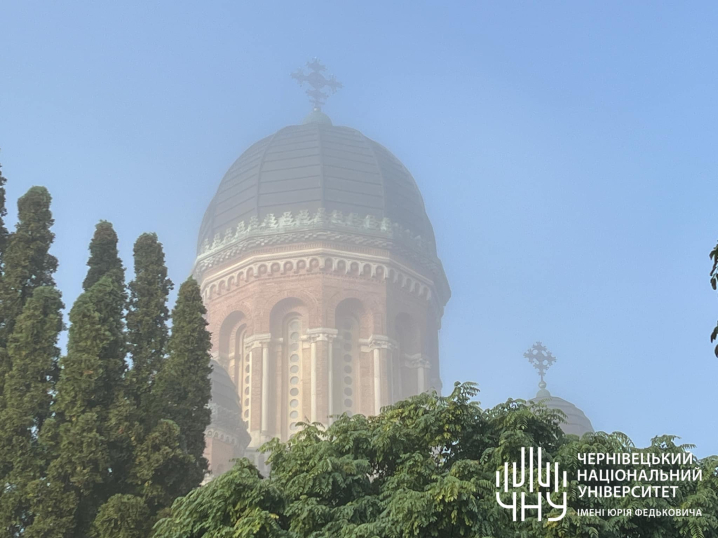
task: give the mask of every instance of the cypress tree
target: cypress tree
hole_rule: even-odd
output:
[[[172,331],[168,344],[168,357],[162,365],[153,388],[153,398],[162,416],[173,421],[179,426],[182,443],[194,461],[179,474],[187,479],[179,486],[183,491],[175,492],[175,495],[181,495],[200,484],[207,470],[207,461],[203,455],[205,446],[204,431],[209,424],[211,415],[208,405],[211,389],[209,376],[211,372],[210,355],[211,343],[205,316],[206,312],[197,282],[191,277],[180,286],[177,302],[172,313]]]
[[[106,503],[100,509],[93,525],[93,536],[99,538],[146,538],[149,534],[153,523],[149,509],[141,497],[119,494],[114,496]]]
[[[125,368],[124,356],[125,348],[123,326],[123,311],[124,301],[123,291],[111,275],[106,275],[88,290],[79,296],[70,312],[70,327],[68,337],[67,355],[60,360],[62,371],[57,385],[56,410],[66,419],[72,421],[84,413],[97,411],[104,420],[107,416],[108,410],[118,391]]]
[[[179,426],[168,420],[160,420],[149,434],[145,436],[135,450],[135,460],[131,470],[126,476],[127,482],[135,487],[128,493],[118,493],[111,497],[99,510],[93,526],[94,536],[98,538],[135,537],[145,537],[157,519],[168,515],[171,504],[185,488],[186,478],[183,472],[194,463],[195,459],[186,452],[181,445]]]
[[[30,483],[40,478],[47,462],[38,444],[37,433],[50,416],[53,387],[57,372],[57,362],[59,355],[58,336],[63,327],[62,312],[63,305],[59,291],[49,286],[35,289],[17,320],[8,345],[8,354],[12,362],[12,369],[7,375],[4,394],[5,406],[0,413],[0,459],[4,481],[4,491],[0,498],[0,527],[10,536],[18,536],[32,521],[27,489]]]
[[[167,306],[168,296],[173,285],[167,274],[163,249],[155,234],[146,233],[139,237],[134,246],[134,260],[135,278],[129,285],[130,296],[127,317],[127,334],[130,354],[132,358],[132,368],[128,375],[128,390],[134,399],[136,406],[144,408],[142,402],[146,400],[151,385],[165,355],[168,336],[168,328],[169,310]]]
[[[113,440],[118,434],[118,422],[114,415],[114,403],[121,399],[121,383],[125,366],[123,320],[124,292],[112,274],[107,274],[78,298],[71,311],[67,355],[60,360],[61,370],[54,407],[56,419],[46,422],[42,439],[54,458],[47,471],[47,480],[36,482],[34,489],[36,519],[30,535],[45,536],[44,532],[61,537],[86,536],[100,505],[111,496],[114,480],[123,480],[120,469],[114,467]]]
[[[7,214],[6,203],[6,192],[5,188],[6,180],[2,173],[2,167],[0,164],[0,268],[2,268],[3,256],[7,244],[8,236],[8,232],[5,224],[4,219]]]
[[[86,277],[83,283],[83,289],[88,290],[104,276],[109,274],[120,284],[124,285],[124,268],[118,252],[118,237],[111,223],[103,220],[96,225],[96,229],[90,244],[90,257],[87,263],[89,269]]]
[[[54,286],[53,274],[57,268],[57,259],[48,253],[55,235],[50,229],[54,223],[50,208],[51,196],[45,187],[33,187],[18,200],[18,222],[15,231],[9,236],[4,254],[4,267],[2,293],[2,324],[0,334],[5,345],[14,325],[15,320],[20,314],[24,305],[35,289],[41,286]]]
[[[196,281],[190,280],[181,287],[173,315],[173,332],[167,343],[169,356],[158,364],[159,370],[147,399],[147,410],[137,412],[143,425],[134,431],[134,460],[126,473],[127,479],[132,488],[119,491],[100,507],[93,528],[96,538],[109,538],[117,536],[144,536],[155,520],[166,514],[173,501],[201,483],[207,468],[207,463],[203,456],[204,446],[204,431],[210,420],[208,405],[210,393],[210,338],[206,328],[205,311]],[[136,265],[141,268],[133,287],[130,311],[137,315],[132,322],[128,321],[130,332],[136,331],[134,343],[140,351],[153,351],[140,357],[161,357],[159,344],[166,333],[162,330],[166,318],[162,312],[169,283],[167,279],[159,245],[154,236],[142,236],[136,247]],[[140,339],[142,327],[146,327],[154,338]]]
[[[710,279],[711,285],[714,290],[718,289],[718,243],[710,253],[710,257],[713,262],[713,265],[710,274]],[[711,342],[715,342],[718,338],[718,322],[712,331],[711,336]],[[716,345],[714,349],[714,353],[718,358],[718,345]]]
[[[50,229],[54,222],[50,208],[51,196],[45,187],[33,187],[18,200],[18,222],[15,231],[7,238],[7,245],[3,254],[3,277],[0,283],[0,407],[5,375],[13,369],[6,348],[17,318],[21,313],[25,304],[36,288],[43,286],[54,286],[53,274],[57,268],[57,259],[48,252],[54,239],[54,234]]]

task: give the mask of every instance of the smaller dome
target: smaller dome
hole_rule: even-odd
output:
[[[212,372],[210,377],[211,383],[211,399],[209,405],[211,412],[211,423],[207,430],[220,431],[230,435],[241,444],[241,440],[248,436],[245,425],[241,419],[241,406],[235,385],[226,370],[216,361],[211,360]]]
[[[536,403],[541,403],[545,404],[547,408],[562,411],[566,416],[566,422],[559,425],[565,434],[569,434],[576,435],[580,437],[586,433],[592,433],[594,430],[590,421],[583,411],[570,402],[556,396],[552,396],[548,390],[544,387],[539,390],[536,397],[529,401]]]
[[[312,112],[305,117],[302,124],[319,123],[332,126],[332,122],[330,118],[323,112],[319,109],[314,108]]]

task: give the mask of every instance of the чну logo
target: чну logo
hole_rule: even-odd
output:
[[[528,478],[526,474],[526,448],[521,447],[521,459],[520,474],[517,474],[517,463],[513,462],[512,484],[509,486],[509,463],[504,464],[503,492],[508,493],[510,489],[520,488],[525,485],[528,479],[528,493],[533,494],[536,488],[546,488],[546,491],[538,491],[537,504],[528,504],[526,498],[527,492],[521,491],[520,498],[521,522],[525,521],[526,510],[537,510],[538,520],[542,520],[544,499],[548,504],[548,508],[562,509],[561,515],[557,517],[549,517],[548,521],[558,521],[564,518],[567,510],[567,495],[565,490],[562,494],[562,503],[555,504],[551,497],[551,491],[552,481],[555,494],[559,492],[559,467],[557,462],[553,466],[553,482],[552,478],[552,467],[551,463],[546,463],[544,472],[542,461],[542,449],[538,448],[537,464],[534,468],[534,447],[529,447],[529,455]],[[512,504],[505,504],[501,498],[501,491],[496,491],[496,498],[499,505],[503,508],[512,510],[513,521],[517,521],[517,491],[511,492]],[[501,489],[501,470],[496,470],[496,487]],[[563,488],[567,487],[567,475],[564,471],[562,476]],[[537,470],[536,485],[534,481],[534,469]]]

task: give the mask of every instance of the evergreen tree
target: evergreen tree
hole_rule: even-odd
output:
[[[1,166],[0,164],[0,268],[2,268],[3,256],[8,240],[8,232],[5,224],[4,219],[7,214],[6,203],[6,192],[5,188],[6,180],[2,173]]]
[[[712,269],[710,275],[710,280],[713,290],[716,290],[718,287],[718,243],[715,248],[711,251],[710,256],[713,262]],[[711,342],[717,341],[718,337],[718,323],[713,330],[711,336]],[[718,358],[718,346],[717,344],[714,351]]]
[[[41,477],[46,462],[45,457],[38,444],[37,433],[50,416],[52,396],[59,354],[57,344],[58,336],[63,327],[61,310],[63,306],[59,291],[50,287],[40,287],[35,290],[17,320],[8,345],[8,354],[12,362],[12,369],[7,375],[4,394],[5,406],[0,412],[0,463],[4,480],[4,490],[0,497],[0,527],[10,536],[17,536],[32,522],[27,489],[29,484]]]
[[[170,356],[162,362],[146,406],[136,409],[141,425],[134,430],[134,459],[124,475],[130,488],[119,491],[100,508],[92,530],[97,538],[146,536],[147,530],[160,517],[166,516],[173,501],[201,483],[208,465],[203,456],[204,444],[204,431],[209,422],[210,414],[207,405],[210,393],[209,377],[210,341],[204,318],[205,312],[197,284],[191,279],[181,287],[173,315],[173,333],[167,344]],[[136,330],[134,344],[139,352],[152,351],[141,357],[161,358],[159,343],[166,334],[163,330],[166,318],[162,311],[169,285],[162,261],[161,249],[154,236],[142,236],[135,249],[138,269],[132,292],[134,301],[128,313],[130,333]],[[152,338],[142,339],[140,332],[144,325]],[[149,382],[151,377],[133,377]],[[151,376],[151,368],[146,368],[147,375]]]
[[[150,516],[154,523],[159,516],[167,515],[166,511],[181,492],[185,491],[186,478],[184,471],[195,463],[195,458],[187,452],[183,445],[179,427],[171,420],[160,420],[148,435],[144,436],[135,451],[135,458],[131,473],[127,475],[128,482],[136,486],[135,495],[142,498],[148,508]],[[129,518],[117,517],[121,521],[129,522]],[[121,508],[117,507],[112,512],[117,513]]]
[[[7,238],[7,245],[3,254],[3,277],[0,283],[0,408],[2,404],[3,380],[12,367],[6,348],[16,320],[21,313],[25,304],[36,288],[43,286],[54,286],[53,274],[57,268],[57,259],[48,252],[55,236],[50,229],[54,222],[50,209],[51,197],[45,187],[32,187],[25,195],[18,200],[18,222],[15,231]]]
[[[152,396],[160,416],[175,422],[180,428],[182,443],[194,461],[181,472],[186,478],[179,491],[173,492],[175,496],[185,493],[200,484],[207,470],[207,462],[203,455],[205,445],[204,432],[210,422],[211,414],[208,405],[211,393],[209,376],[211,372],[210,335],[206,328],[205,309],[198,284],[192,277],[180,286],[177,302],[172,313],[172,331],[168,344],[169,355],[162,365],[157,377]]]
[[[83,283],[83,289],[88,290],[104,276],[110,274],[119,284],[124,285],[124,268],[118,252],[118,238],[111,223],[103,220],[98,223],[89,248],[90,252],[90,257],[87,263],[89,269],[86,277]]]
[[[130,295],[127,316],[127,333],[130,353],[132,358],[132,368],[128,375],[128,389],[135,402],[136,406],[145,408],[142,404],[150,390],[151,385],[165,355],[168,336],[168,328],[169,310],[167,306],[168,296],[173,285],[167,274],[163,249],[155,234],[146,233],[140,236],[134,246],[134,260],[135,278],[129,285]]]
[[[116,436],[121,435],[124,422],[117,420],[114,411],[115,402],[121,401],[121,383],[125,366],[123,322],[124,292],[112,274],[107,274],[78,298],[70,313],[70,325],[67,355],[60,360],[61,369],[54,409],[56,413],[55,419],[46,423],[43,429],[43,442],[53,458],[47,472],[47,479],[34,484],[33,493],[36,518],[28,536],[45,536],[44,531],[58,537],[86,536],[98,509],[113,493],[114,484],[123,479],[122,469],[114,466],[113,442]]]
[[[109,408],[118,392],[125,367],[124,355],[125,347],[123,328],[123,291],[110,275],[106,275],[77,299],[70,313],[70,326],[68,338],[68,354],[60,360],[62,371],[57,386],[56,411],[66,419],[72,421],[82,414],[97,411],[102,419],[107,418]]]
[[[146,538],[152,526],[152,521],[149,510],[142,498],[136,496],[119,494],[114,496],[100,508],[98,515],[94,523],[92,535],[98,538]]]

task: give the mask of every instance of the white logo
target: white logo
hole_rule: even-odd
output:
[[[548,488],[549,491],[539,491],[537,505],[527,504],[525,491],[520,494],[521,522],[525,521],[526,510],[538,510],[538,521],[542,521],[543,500],[549,504],[549,510],[553,508],[562,509],[561,516],[547,519],[551,521],[558,521],[564,518],[567,510],[567,494],[563,491],[561,504],[555,504],[551,497],[551,463],[546,463],[544,476],[542,462],[542,449],[538,447],[537,472],[537,487]],[[509,487],[509,463],[504,463],[504,493],[508,493],[509,488],[518,488],[526,484],[526,448],[521,448],[521,457],[520,476],[517,476],[517,464],[513,462],[513,483]],[[496,498],[499,505],[503,508],[512,510],[513,516],[513,521],[517,521],[517,492],[511,492],[512,504],[504,504],[501,499],[501,491],[496,491]],[[530,446],[529,451],[528,484],[528,491],[534,494],[534,448]],[[559,492],[559,465],[555,462],[553,484],[555,493]],[[501,470],[496,470],[496,487],[501,488]],[[563,487],[567,487],[567,473],[563,471]]]

